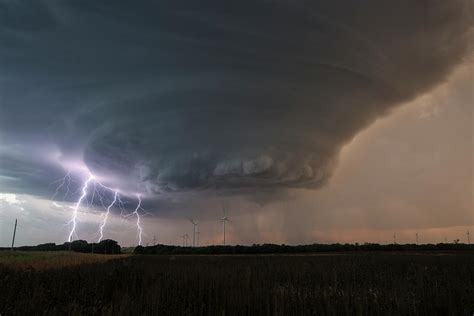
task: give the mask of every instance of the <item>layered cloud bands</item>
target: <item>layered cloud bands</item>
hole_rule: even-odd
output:
[[[0,131],[3,135],[0,171],[10,189],[32,190],[39,181],[34,167],[39,162],[25,153],[39,146],[56,148],[61,157],[80,157],[94,174],[109,176],[124,189],[146,192],[151,195],[167,192],[179,192],[206,189],[249,191],[296,187],[317,187],[323,185],[332,173],[341,146],[381,115],[441,82],[467,52],[473,24],[469,11],[469,0],[433,1],[209,1],[36,1],[0,1]]]

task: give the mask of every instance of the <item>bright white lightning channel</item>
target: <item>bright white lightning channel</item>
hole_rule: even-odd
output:
[[[68,224],[72,223],[72,227],[69,234],[68,241],[69,242],[71,242],[74,234],[75,233],[77,216],[79,207],[80,207],[82,201],[87,195],[87,189],[90,182],[95,178],[92,174],[84,184],[82,188],[82,194],[79,199],[74,206],[73,211],[73,216],[69,223]]]
[[[143,229],[141,225],[141,221],[140,210],[144,210],[141,206],[141,196],[137,193],[138,204],[133,212],[125,216],[124,202],[122,201],[118,190],[107,186],[98,181],[94,175],[89,174],[89,178],[85,181],[80,189],[81,193],[79,198],[72,208],[73,210],[72,219],[66,224],[71,226],[68,238],[68,242],[71,242],[76,234],[77,221],[79,209],[84,202],[87,202],[89,207],[93,207],[94,203],[94,198],[97,193],[99,197],[102,205],[106,211],[102,220],[100,223],[98,233],[99,237],[98,242],[101,242],[104,236],[104,229],[107,224],[112,207],[117,204],[121,211],[120,218],[127,218],[132,216],[136,216],[136,223],[138,238],[138,245],[142,245],[142,239]],[[65,186],[67,195],[69,192],[69,186],[71,182],[71,172],[68,172],[65,177],[54,182],[60,182],[52,198],[56,197],[60,190]],[[113,193],[114,195],[113,200],[106,206],[103,202],[103,194],[96,188],[99,186],[105,190]],[[89,203],[88,198],[89,194],[91,199]]]
[[[138,234],[138,245],[141,246],[142,242],[142,234],[143,230],[141,226],[140,219],[139,211],[141,208],[141,197],[138,193],[137,195],[138,201],[137,207],[136,207],[134,212],[129,215],[135,215],[136,217],[136,222]]]
[[[114,193],[114,198],[112,202],[108,206],[102,222],[99,229],[100,235],[98,242],[102,242],[101,241],[103,237],[103,230],[107,222],[111,207],[117,202],[118,195],[118,191],[116,189]]]

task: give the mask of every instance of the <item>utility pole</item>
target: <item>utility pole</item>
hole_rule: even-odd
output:
[[[419,236],[417,231],[416,233],[416,242],[417,246],[419,242]]]
[[[468,244],[470,244],[470,233],[468,229],[466,233]]]
[[[17,219],[15,219],[15,222],[13,236],[12,241],[11,250],[13,250],[14,246],[15,239],[17,226]]]

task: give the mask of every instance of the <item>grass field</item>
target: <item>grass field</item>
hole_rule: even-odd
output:
[[[30,269],[35,270],[56,269],[64,267],[85,264],[90,264],[104,262],[109,260],[122,258],[127,255],[110,255],[88,254],[64,251],[51,252],[31,251],[0,251],[0,267],[18,270]]]
[[[474,252],[460,252],[447,254],[385,253],[356,253],[316,255],[160,256],[131,256],[104,262],[99,259],[97,263],[39,270],[0,268],[0,282],[2,289],[0,296],[0,315],[61,315],[66,314],[89,315],[471,315],[474,310]],[[42,260],[56,260],[67,255],[58,253],[57,257]]]

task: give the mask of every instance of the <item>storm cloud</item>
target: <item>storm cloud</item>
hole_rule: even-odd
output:
[[[441,83],[468,52],[473,23],[468,1],[235,1],[1,1],[0,6],[0,180],[4,191],[49,195],[47,185],[65,171],[61,161],[81,161],[95,174],[103,176],[125,191],[141,192],[152,199],[163,194],[197,193],[207,191],[250,193],[298,187],[319,188],[331,178],[341,147],[374,121],[394,108]]]

